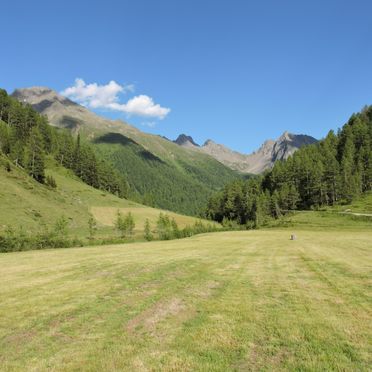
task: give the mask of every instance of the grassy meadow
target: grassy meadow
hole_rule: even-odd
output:
[[[290,241],[290,229],[279,229],[205,234],[181,240],[81,248],[20,252],[0,255],[0,370],[5,371],[81,371],[105,370],[152,371],[254,371],[307,370],[368,371],[371,365],[372,300],[371,283],[372,229],[306,230],[296,228],[297,240]]]
[[[82,239],[89,237],[88,221],[90,214],[94,215],[98,224],[97,238],[115,238],[119,235],[114,230],[114,222],[117,210],[121,210],[124,214],[130,211],[133,215],[136,225],[135,232],[136,238],[142,237],[146,218],[150,219],[151,227],[154,228],[160,212],[168,214],[170,218],[174,218],[180,228],[193,224],[199,219],[171,212],[145,206],[129,200],[119,198],[109,193],[90,187],[73,175],[71,171],[57,165],[49,159],[46,174],[52,176],[57,184],[56,190],[40,184],[29,177],[23,172],[14,167],[11,172],[7,172],[0,159],[0,199],[1,203],[0,218],[0,233],[10,226],[16,229],[21,228],[26,231],[36,233],[43,225],[53,226],[57,220],[63,216],[68,219],[68,235]]]

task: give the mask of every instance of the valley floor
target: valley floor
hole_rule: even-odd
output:
[[[368,370],[371,365],[372,304],[371,293],[372,231],[296,231],[298,239],[290,242],[290,230],[260,230],[245,232],[229,232],[200,235],[188,239],[134,244],[12,253],[0,255],[0,370],[13,370],[66,370],[194,371],[263,370]]]

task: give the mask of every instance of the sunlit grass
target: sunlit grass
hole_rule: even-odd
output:
[[[371,267],[372,231],[307,231],[296,229],[298,240],[290,241],[289,230],[269,230],[207,234],[181,240],[108,246],[11,253],[0,255],[0,370],[145,370],[204,370],[216,371],[239,370],[368,370],[371,363]]]

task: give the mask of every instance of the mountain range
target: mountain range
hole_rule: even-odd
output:
[[[201,146],[196,143],[191,136],[182,134],[173,142],[181,146],[205,153],[213,157],[220,162],[230,168],[243,173],[259,174],[268,169],[270,169],[277,160],[285,160],[297,150],[303,146],[313,144],[317,142],[316,138],[306,135],[289,133],[286,131],[277,140],[266,140],[258,150],[250,154],[243,154],[233,150],[221,144],[217,144],[212,140],[208,140]]]
[[[259,174],[272,167],[275,161],[286,159],[302,146],[317,143],[316,139],[308,135],[300,134],[293,134],[286,131],[276,140],[269,139],[265,141],[259,149],[250,154],[240,153],[209,139],[201,146],[196,143],[191,136],[180,134],[176,140],[170,141],[165,137],[151,135],[143,132],[121,120],[111,120],[98,116],[82,106],[46,87],[34,87],[23,89],[14,90],[13,96],[22,102],[30,103],[38,112],[48,116],[49,120],[52,125],[69,129],[74,132],[85,134],[90,140],[102,141],[101,135],[105,133],[115,133],[124,135],[135,141],[154,155],[161,158],[174,159],[175,148],[170,146],[169,141],[185,149],[193,150],[210,156],[231,169],[243,173]],[[188,158],[195,159],[196,153],[184,152],[182,155],[183,159]]]
[[[12,96],[21,102],[29,104],[40,113],[47,116],[51,125],[68,130],[75,134],[80,134],[82,140],[91,142],[99,156],[111,162],[114,167],[127,178],[131,191],[131,199],[145,204],[186,214],[195,215],[202,211],[205,206],[205,202],[213,192],[218,190],[231,180],[241,177],[239,173],[226,166],[207,154],[195,151],[178,145],[160,136],[145,133],[121,120],[110,120],[99,116],[80,105],[46,87],[34,87],[15,90]]]
[[[286,132],[276,140],[267,140],[258,150],[251,154],[243,154],[208,139],[201,147],[191,137],[182,133],[174,142],[162,136],[145,133],[121,120],[111,120],[98,115],[47,87],[33,87],[14,90],[12,96],[21,102],[29,104],[40,113],[47,116],[51,125],[68,130],[75,134],[80,134],[83,140],[93,143],[98,153],[110,161],[117,170],[126,176],[132,192],[132,198],[137,201],[158,207],[188,214],[197,214],[211,193],[219,189],[229,181],[242,177],[243,173],[258,174],[272,167],[275,161],[287,158],[300,147],[317,142],[315,138],[305,135],[297,135]]]

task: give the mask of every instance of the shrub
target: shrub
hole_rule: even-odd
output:
[[[119,231],[121,239],[122,238],[129,236],[130,238],[133,234],[135,226],[135,224],[133,216],[129,211],[125,218],[119,210],[117,212],[117,218],[115,224],[116,229]]]
[[[49,175],[47,176],[46,177],[45,184],[50,187],[54,189],[58,187],[57,186],[55,179],[51,176]]]
[[[94,215],[90,215],[89,219],[88,220],[89,236],[89,240],[93,240],[94,238],[94,236],[97,230],[97,222],[93,216]]]
[[[160,213],[157,222],[157,230],[158,236],[160,240],[170,240],[172,237],[172,231],[171,222],[168,216],[168,215]]]

